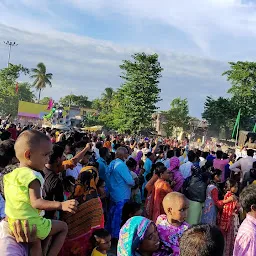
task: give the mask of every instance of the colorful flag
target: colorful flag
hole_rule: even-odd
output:
[[[240,108],[236,119],[236,120],[233,130],[232,134],[232,138],[234,138],[234,136],[237,132],[237,130],[239,126],[241,114],[241,110]]]
[[[19,85],[17,81],[15,89],[16,94],[17,94],[19,89]]]
[[[54,104],[53,100],[52,99],[51,97],[48,104],[48,106],[47,110],[51,110]]]

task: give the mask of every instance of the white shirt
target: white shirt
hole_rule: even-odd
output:
[[[189,161],[181,165],[179,169],[184,179],[186,179],[186,178],[191,176],[191,168],[193,164],[193,163]]]
[[[244,158],[242,158],[233,164],[229,167],[231,171],[238,172],[242,172],[242,178],[243,178],[245,173],[249,171],[252,167],[253,163],[254,162],[256,161],[253,157],[249,156],[248,156]]]
[[[78,177],[81,170],[83,166],[81,163],[79,163],[72,169],[67,169],[66,174],[66,176],[71,176],[75,178],[77,180]]]

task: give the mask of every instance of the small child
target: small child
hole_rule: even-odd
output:
[[[17,220],[21,220],[23,224],[25,220],[28,220],[30,230],[34,224],[37,228],[37,241],[31,244],[30,251],[30,255],[42,255],[41,239],[43,240],[50,236],[54,236],[54,237],[47,253],[43,247],[44,253],[50,256],[54,256],[58,254],[61,249],[66,237],[68,231],[67,224],[61,221],[47,219],[42,217],[43,211],[60,210],[74,213],[76,209],[77,203],[75,200],[71,200],[63,202],[49,201],[42,199],[42,189],[44,180],[40,172],[49,161],[49,157],[52,151],[52,144],[48,136],[36,130],[28,130],[21,133],[15,144],[15,150],[16,156],[20,162],[20,166],[8,174],[4,175],[4,189],[6,201],[6,214],[8,217],[9,227],[13,232],[13,223]]]
[[[103,229],[97,229],[99,230],[95,230],[92,235],[92,241],[94,248],[92,252],[91,256],[107,256],[107,252],[110,250],[111,246],[111,236],[107,230]]]
[[[172,192],[167,194],[163,200],[163,205],[166,215],[160,215],[157,219],[156,224],[160,239],[165,246],[173,250],[173,256],[179,256],[179,241],[184,231],[185,231],[189,228],[189,224],[185,222],[187,216],[187,212],[189,205],[187,198],[182,194],[178,192]]]
[[[76,181],[74,177],[72,176],[67,176],[63,178],[63,182],[64,196],[64,201],[69,200],[73,194],[75,189],[75,183]]]
[[[235,194],[237,193],[238,189],[238,185],[237,181],[233,180],[227,180],[225,185],[225,189],[226,193],[224,197],[224,200],[231,198],[233,199],[228,203],[223,206],[223,209],[219,217],[218,223],[219,227],[223,234],[225,240],[225,244],[224,255],[229,256],[231,256],[233,252],[234,244],[236,235],[238,231],[239,226],[239,222],[238,211],[240,207],[236,198]]]

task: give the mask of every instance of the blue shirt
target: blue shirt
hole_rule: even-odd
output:
[[[114,159],[110,164],[106,174],[107,184],[109,191],[111,199],[115,202],[120,202],[125,200],[129,200],[131,196],[131,189],[135,184],[135,183],[126,164],[120,159]]]
[[[144,177],[151,172],[152,165],[152,161],[148,158],[145,160],[144,167],[145,170]]]
[[[99,162],[99,177],[103,180],[105,181],[106,179],[106,174],[108,167],[106,162],[101,156],[97,161],[98,164]]]

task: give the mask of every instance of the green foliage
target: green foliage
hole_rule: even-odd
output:
[[[202,117],[208,121],[209,128],[209,135],[219,137],[221,132],[224,132],[226,138],[231,138],[231,135],[235,120],[239,109],[235,103],[232,99],[220,97],[216,100],[211,97],[208,96],[204,105],[204,112],[202,113]]]
[[[164,112],[166,121],[163,125],[165,131],[167,135],[167,136],[171,136],[174,132],[174,131],[178,129],[182,129],[184,131],[188,131],[189,127],[190,118],[189,115],[189,110],[188,103],[187,99],[176,98],[171,102],[170,107],[169,111]]]
[[[19,83],[18,88],[18,93],[16,93],[16,81],[22,73],[26,75],[29,73],[29,70],[21,65],[15,65],[9,64],[9,67],[4,69],[0,70],[0,112],[2,115],[6,115],[11,114],[13,117],[17,115],[18,108],[18,104],[19,100],[34,102],[35,97],[32,91],[31,90],[31,86],[27,83]]]
[[[40,104],[47,105],[49,102],[51,98],[49,97],[45,97],[39,101]]]
[[[122,72],[121,78],[124,80],[124,84],[118,89],[116,94],[112,103],[113,109],[113,126],[120,131],[129,131],[135,133],[137,133],[146,128],[151,127],[151,123],[152,115],[155,111],[157,109],[156,104],[160,99],[159,94],[161,90],[158,86],[161,75],[162,68],[158,60],[158,55],[156,54],[148,55],[144,53],[137,53],[132,56],[133,60],[124,60],[122,65],[120,65]]]
[[[38,63],[37,68],[30,69],[32,73],[31,78],[35,79],[32,85],[32,86],[36,88],[37,92],[38,90],[39,92],[38,102],[39,100],[40,102],[41,90],[45,89],[48,84],[51,88],[52,86],[51,80],[53,75],[52,73],[47,73],[46,71],[46,67],[44,63]]]
[[[67,106],[85,107],[91,107],[92,103],[93,102],[88,101],[88,97],[86,96],[81,95],[77,95],[71,94],[72,95],[68,95],[62,98],[60,98],[59,103],[60,105],[68,107]]]
[[[85,113],[87,114],[83,116],[83,120],[82,123],[83,127],[88,126],[92,126],[99,125],[101,124],[101,120],[100,122],[99,117],[97,113],[93,113],[89,112],[87,113]]]
[[[235,118],[239,109],[241,109],[241,124],[240,122],[241,129],[250,130],[252,129],[255,117],[256,109],[255,98],[256,100],[256,62],[245,62],[240,61],[236,62],[230,62],[230,69],[222,74],[227,77],[227,81],[231,81],[232,87],[227,91],[232,95],[231,102],[232,106],[236,108],[236,115],[232,118]]]

